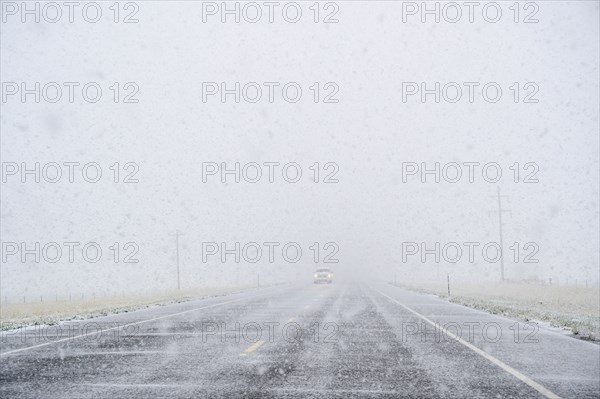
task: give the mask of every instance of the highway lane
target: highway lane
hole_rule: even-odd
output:
[[[0,393],[2,397],[27,398],[57,396],[68,398],[183,397],[462,397],[597,397],[600,392],[600,346],[577,340],[543,328],[535,330],[523,323],[449,303],[433,296],[414,293],[383,283],[337,283],[332,285],[290,285],[159,307],[85,321],[63,323],[60,338],[56,328],[30,332],[25,343],[19,334],[4,335],[0,360]],[[88,327],[88,336],[80,336],[84,326]],[[70,330],[75,339],[64,335]]]

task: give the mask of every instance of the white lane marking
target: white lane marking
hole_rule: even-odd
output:
[[[78,352],[74,351],[65,354],[65,358],[75,357],[82,356],[92,356],[115,355],[137,355],[158,354],[176,354],[175,352],[161,351],[118,351],[96,352]]]
[[[547,398],[560,399],[560,397],[540,384],[513,368],[479,348],[464,340],[460,337],[437,324],[425,316],[417,312],[379,290],[373,287],[369,286],[372,289],[392,301],[398,304],[407,310],[428,323],[437,328],[440,328],[446,334],[465,346],[488,360],[539,392]]]
[[[308,393],[324,395],[330,395],[335,392],[339,396],[343,394],[350,396],[357,394],[369,395],[373,396],[375,394],[379,395],[384,394],[395,396],[399,395],[397,390],[369,389],[357,389],[329,388],[325,389],[315,388],[292,387],[288,388],[282,387],[275,387],[273,388],[264,388],[263,392],[268,393],[282,392],[291,393]],[[208,387],[204,384],[199,384],[165,383],[161,384],[155,383],[134,383],[130,384],[122,383],[84,383],[80,384],[72,384],[71,386],[100,387],[105,388],[170,388],[182,390],[189,389],[202,389]],[[209,386],[211,390],[216,391],[227,390],[230,386],[228,385],[214,384]]]
[[[73,386],[87,386],[92,387],[115,388],[181,388],[188,388],[205,387],[203,385],[188,384],[184,385],[180,383],[174,384],[164,384],[150,383],[146,384],[142,383],[135,384],[115,383],[85,383],[81,384],[73,384]]]
[[[149,322],[163,319],[193,312],[200,310],[216,307],[256,297],[263,296],[270,293],[263,293],[260,294],[219,303],[205,306],[184,311],[157,317],[145,320],[130,323],[119,326],[109,328],[101,331],[105,332],[113,330],[141,324]],[[54,341],[26,347],[0,353],[0,357],[17,353],[33,349],[51,345],[88,336],[93,334],[97,334],[96,330],[87,333]]]

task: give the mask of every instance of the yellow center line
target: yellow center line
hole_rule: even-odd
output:
[[[251,353],[257,349],[265,343],[264,341],[260,340],[254,343],[243,352],[240,356],[244,356],[247,354]]]

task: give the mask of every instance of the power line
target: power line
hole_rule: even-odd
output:
[[[506,195],[501,195],[500,191],[500,187],[498,185],[497,190],[497,195],[491,197],[497,199],[498,207],[498,211],[490,211],[490,213],[497,213],[499,221],[499,237],[500,241],[499,243],[501,251],[500,262],[501,271],[500,269],[501,281],[504,282],[505,280],[504,252],[503,241],[503,228],[502,213],[509,213],[512,217],[512,212],[509,210],[502,209],[502,198],[506,198],[508,200],[509,197]]]
[[[179,290],[181,289],[180,278],[180,267],[179,246],[179,237],[184,234],[182,233],[178,230],[177,229],[175,234],[168,234],[175,237],[176,245],[176,256],[177,276],[177,289]]]

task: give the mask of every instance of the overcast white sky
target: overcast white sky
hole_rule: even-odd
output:
[[[400,2],[339,2],[338,24],[314,24],[309,13],[298,23],[220,24],[217,17],[202,24],[200,3],[174,2],[139,2],[138,24],[114,24],[107,18],[98,23],[22,23],[14,17],[1,24],[1,82],[98,82],[106,88],[114,82],[137,82],[139,104],[67,102],[35,104],[11,100],[1,105],[1,162],[99,162],[108,174],[108,165],[130,161],[139,164],[139,184],[114,184],[107,178],[98,183],[22,183],[15,177],[2,184],[1,233],[3,242],[98,241],[106,245],[135,241],[140,245],[139,264],[115,264],[108,258],[94,264],[7,262],[1,264],[2,295],[114,290],[172,287],[175,256],[173,232],[181,230],[181,260],[185,284],[223,285],[261,273],[266,280],[309,276],[314,267],[307,248],[312,242],[338,242],[340,249],[336,271],[347,276],[387,278],[400,270],[416,273],[436,269],[431,263],[402,263],[401,242],[498,241],[495,193],[498,185],[508,197],[504,228],[505,244],[537,242],[539,264],[507,263],[508,278],[598,279],[599,205],[599,11],[597,1],[539,2],[538,24],[515,24],[507,13],[498,24],[487,23],[478,16],[476,23],[420,23],[416,16],[403,24]],[[314,162],[339,164],[338,184],[315,184],[306,178],[297,183],[221,184],[217,177],[202,183],[202,162],[298,162],[306,174]],[[202,263],[200,242],[297,241],[308,251],[299,264]],[[201,89],[204,82],[300,82],[306,96],[299,103],[202,103]],[[476,182],[425,184],[415,179],[402,183],[402,162],[498,162],[507,176],[498,184],[486,183],[478,174]],[[474,103],[401,102],[402,82],[498,82],[505,90],[502,100],[490,105],[478,95]],[[496,279],[498,266],[479,259],[476,263],[461,262],[448,268],[454,273],[478,279]],[[535,162],[540,166],[538,184],[513,183],[507,168],[515,162]],[[538,104],[513,103],[508,88],[515,82],[536,82],[540,87]],[[338,104],[312,103],[308,87],[314,82],[339,84]]]

